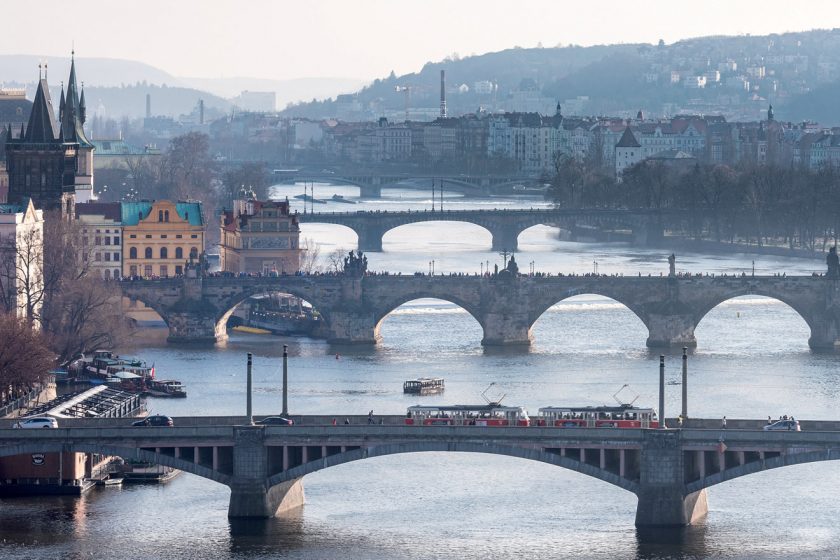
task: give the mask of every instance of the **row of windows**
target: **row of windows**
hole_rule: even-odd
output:
[[[138,247],[131,247],[129,250],[129,259],[138,259]],[[169,256],[167,247],[161,247],[159,253],[159,259],[166,259],[170,258]],[[144,250],[144,258],[149,259],[154,258],[153,253],[153,247],[146,247]],[[183,247],[176,247],[174,257],[176,259],[183,259]],[[190,247],[190,258],[198,258],[198,247]]]
[[[141,268],[135,265],[132,265],[129,272],[130,276],[138,276],[139,271],[142,271],[144,277],[149,278],[154,276],[152,265],[146,265]],[[159,276],[165,278],[169,276],[169,267],[166,265],[160,265],[159,270]],[[183,266],[175,264],[173,273],[178,276],[183,274]]]
[[[111,245],[118,246],[120,245],[120,237],[118,236],[110,237],[112,236],[104,236],[104,245],[107,246]],[[103,245],[103,238],[97,234],[94,238],[94,245],[97,246]],[[82,241],[83,246],[88,246],[88,238],[83,236]]]
[[[194,239],[198,239],[198,234],[190,234],[190,238]],[[175,237],[177,240],[183,238],[183,234],[176,234]],[[162,239],[167,239],[169,234],[161,234],[160,237]],[[144,237],[147,239],[151,239],[154,237],[150,234],[146,234]],[[129,237],[132,239],[136,239],[138,235],[134,234],[130,234]]]

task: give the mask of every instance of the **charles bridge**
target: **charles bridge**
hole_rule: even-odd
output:
[[[721,429],[719,420],[690,419],[682,429],[437,426],[405,426],[403,416],[381,416],[382,424],[367,425],[364,417],[350,417],[351,425],[332,425],[330,417],[294,416],[295,426],[262,427],[249,425],[245,417],[208,417],[174,418],[175,427],[154,428],[130,426],[132,419],[61,419],[61,428],[45,430],[10,430],[11,419],[0,421],[0,457],[38,453],[47,454],[46,461],[56,461],[58,452],[98,453],[169,466],[231,487],[229,517],[267,518],[304,504],[302,478],[307,474],[353,461],[396,454],[424,452],[458,452],[503,455],[551,464],[587,475],[635,494],[638,498],[636,521],[637,526],[676,526],[689,524],[707,513],[706,488],[750,474],[796,464],[840,459],[840,423],[800,421],[802,432],[763,431],[757,420],[729,420],[728,429]]]
[[[449,221],[470,223],[485,228],[492,235],[492,249],[514,251],[518,248],[518,237],[524,230],[537,225],[547,225],[561,228],[571,232],[573,236],[582,230],[591,235],[593,229],[599,231],[608,230],[630,232],[635,243],[641,245],[654,243],[663,237],[663,212],[654,210],[545,209],[499,210],[488,210],[386,211],[382,212],[368,211],[300,214],[299,218],[302,223],[338,224],[350,228],[358,235],[358,250],[373,252],[382,251],[382,238],[389,230],[408,224],[432,221]]]
[[[335,344],[376,344],[379,339],[380,324],[387,315],[404,303],[421,298],[441,299],[462,307],[478,322],[483,331],[482,345],[530,345],[533,325],[550,307],[569,297],[585,294],[606,296],[624,305],[638,317],[648,331],[648,347],[696,346],[695,329],[706,314],[721,303],[738,296],[756,295],[779,299],[798,313],[810,328],[809,346],[815,349],[833,349],[840,336],[840,280],[823,276],[597,276],[531,276],[513,275],[506,272],[495,275],[404,275],[382,274],[355,276],[345,274],[229,277],[219,276],[171,279],[122,281],[120,286],[125,297],[142,302],[156,311],[168,325],[170,342],[214,342],[226,339],[226,322],[236,306],[251,296],[277,292],[292,294],[308,302],[320,313],[322,320],[317,335]]]

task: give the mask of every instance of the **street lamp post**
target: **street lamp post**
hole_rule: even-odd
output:
[[[287,366],[288,358],[288,345],[283,344],[283,368],[282,391],[282,415],[287,418],[288,415],[288,364]]]

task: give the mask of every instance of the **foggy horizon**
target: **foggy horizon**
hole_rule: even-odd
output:
[[[823,1],[809,3],[808,11],[790,11],[782,1],[708,2],[708,8],[687,18],[683,7],[660,0],[645,0],[635,3],[603,1],[577,5],[534,1],[511,10],[509,3],[468,1],[450,5],[441,1],[425,2],[421,8],[379,0],[367,2],[339,2],[331,0],[294,4],[258,0],[242,6],[227,0],[206,3],[151,0],[129,17],[102,0],[86,2],[86,34],[60,16],[47,18],[18,3],[5,7],[10,20],[20,23],[3,31],[0,53],[67,58],[74,47],[77,57],[136,60],[182,78],[252,78],[278,80],[341,78],[368,81],[387,76],[392,70],[398,75],[419,71],[427,62],[439,62],[455,53],[464,57],[519,47],[589,46],[602,44],[674,42],[709,35],[761,35],[840,27],[840,5]],[[62,2],[46,0],[46,8],[60,15]],[[37,47],[30,39],[33,27],[41,30]],[[216,9],[197,12],[212,5]],[[567,19],[573,10],[574,21]]]

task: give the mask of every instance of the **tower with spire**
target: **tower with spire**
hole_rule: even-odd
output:
[[[69,217],[74,214],[74,205],[77,200],[88,200],[92,192],[93,180],[93,146],[84,134],[83,126],[85,118],[84,92],[79,93],[76,85],[75,62],[72,55],[70,76],[66,96],[63,86],[59,103],[59,119],[56,118],[47,83],[46,66],[39,65],[39,81],[28,123],[16,137],[11,128],[6,130],[6,157],[9,180],[8,202],[19,203],[30,197],[38,209],[51,210],[61,210],[62,214]]]

